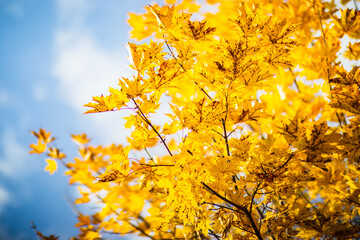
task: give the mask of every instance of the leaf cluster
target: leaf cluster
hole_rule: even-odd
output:
[[[131,114],[125,116],[125,127],[131,130],[126,145],[93,146],[85,134],[71,136],[79,148],[79,156],[66,162],[64,154],[50,145],[53,139],[43,130],[33,132],[39,143],[30,145],[33,153],[47,152],[51,159],[47,168],[52,173],[56,168],[56,161],[63,163],[72,184],[78,185],[81,196],[74,203],[96,202],[101,206],[93,215],[78,214],[79,239],[99,239],[103,233],[123,234],[136,234],[152,239],[354,239],[360,237],[359,195],[360,191],[360,69],[354,65],[349,72],[344,66],[347,60],[359,60],[359,43],[350,43],[346,52],[339,51],[343,35],[359,40],[360,13],[355,9],[343,9],[331,2],[320,0],[290,1],[226,1],[208,0],[207,4],[217,4],[218,12],[200,12],[200,4],[190,0],[177,1],[167,0],[168,4],[147,6],[144,14],[130,14],[129,24],[133,27],[132,37],[140,40],[152,36],[151,40],[144,44],[128,43],[130,67],[134,70],[133,78],[120,78],[117,88],[110,88],[108,94],[95,97],[85,106],[89,108],[85,113],[131,110]]]

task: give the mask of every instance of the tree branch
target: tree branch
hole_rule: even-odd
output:
[[[140,117],[151,127],[160,139],[164,145],[171,157],[172,155],[173,157],[173,155],[167,145],[164,139],[163,138],[153,125],[148,119],[142,111],[139,106],[136,102],[134,98],[131,98],[133,102],[138,110],[138,112],[137,112]]]
[[[224,133],[223,136],[223,137],[225,141],[227,153],[228,157],[229,156],[231,155],[228,141],[228,137],[226,129],[225,120],[223,119],[221,119],[222,124]]]
[[[222,200],[230,204],[238,209],[244,213],[250,222],[251,226],[253,229],[255,233],[254,233],[257,237],[259,240],[263,240],[260,231],[257,226],[253,219],[251,214],[246,207],[242,206],[239,205],[226,198],[222,196],[206,184],[203,181],[202,184],[205,188],[208,191],[212,194],[216,196]]]

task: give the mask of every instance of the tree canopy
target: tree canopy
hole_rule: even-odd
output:
[[[343,0],[337,5],[334,1],[316,0],[295,0],[233,1],[209,0],[201,4],[191,0],[166,0],[166,5],[147,5],[143,14],[130,13],[128,22],[133,28],[130,35],[139,42],[128,44],[130,66],[134,73],[132,78],[119,78],[118,88],[110,88],[108,92],[96,97],[88,104],[86,114],[127,109],[132,112],[125,116],[125,125],[131,132],[125,145],[112,144],[108,146],[92,145],[86,134],[72,135],[73,141],[78,145],[79,155],[71,159],[53,145],[54,137],[43,129],[33,133],[39,141],[31,145],[32,153],[44,153],[48,155],[46,170],[53,174],[59,162],[65,165],[71,184],[78,185],[81,195],[74,204],[96,202],[101,206],[96,213],[89,215],[79,212],[78,217],[79,239],[99,239],[104,232],[122,235],[135,234],[155,240],[162,239],[348,239],[360,238],[360,181],[360,71],[358,66],[360,55],[360,15],[355,2]],[[48,237],[36,230],[39,237],[45,239],[56,239],[55,235]],[[346,40],[349,45],[341,47]]]

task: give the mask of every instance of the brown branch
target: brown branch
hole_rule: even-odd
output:
[[[222,200],[230,204],[238,209],[244,213],[250,222],[251,226],[255,233],[254,233],[257,237],[259,240],[263,240],[260,231],[257,226],[253,219],[251,214],[247,208],[243,206],[241,206],[222,196],[206,184],[203,181],[202,184],[205,188],[208,191],[212,194],[216,196]]]
[[[253,206],[255,196],[261,184],[261,181],[257,183],[257,185],[252,194],[250,206],[249,212],[251,213],[252,211],[252,204]]]
[[[167,145],[164,139],[163,138],[153,125],[145,115],[142,111],[139,106],[134,99],[135,98],[131,98],[133,102],[138,110],[138,112],[137,112],[140,117],[151,127],[160,139],[170,155],[170,156],[174,156],[173,155]]]
[[[275,173],[276,172],[285,167],[289,162],[295,155],[294,153],[291,153],[290,156],[286,162],[281,165],[281,166],[276,169],[271,173],[268,175],[274,175]]]
[[[229,210],[239,212],[235,209],[233,209],[229,207],[224,206],[214,203],[206,202],[204,202],[200,205],[206,204],[221,208],[224,208]],[[214,208],[213,210],[220,210],[218,209]]]
[[[149,164],[145,164],[141,163],[140,165],[150,167],[169,167],[176,166],[173,164],[153,164],[155,165]]]
[[[214,236],[217,240],[220,240],[221,239],[220,236],[219,236],[214,232],[211,230],[209,230],[210,235]]]
[[[221,119],[222,124],[224,133],[223,137],[225,141],[227,153],[228,157],[229,156],[231,155],[228,141],[228,137],[226,129],[225,120],[223,119]]]

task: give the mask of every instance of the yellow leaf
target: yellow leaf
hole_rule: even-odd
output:
[[[85,114],[92,113],[104,112],[109,111],[114,111],[117,106],[116,102],[114,100],[112,95],[106,96],[101,95],[100,97],[97,96],[93,97],[93,101],[95,101],[84,105],[86,107],[94,108],[85,112]]]
[[[43,142],[39,139],[38,138],[38,143],[36,144],[31,144],[30,147],[34,150],[32,150],[28,153],[33,153],[40,154],[44,152],[45,152],[46,148],[46,144],[42,143]]]
[[[360,59],[360,42],[356,42],[352,44],[351,42],[350,42],[347,48],[349,49],[345,52],[345,57],[346,57],[350,60],[356,60]]]
[[[118,170],[110,170],[105,173],[99,176],[98,178],[99,178],[98,182],[110,182],[114,181],[121,182],[124,178],[128,177],[127,176]]]
[[[148,37],[153,33],[154,29],[154,27],[148,24],[147,25],[147,21],[152,22],[150,21],[155,21],[155,17],[149,10],[145,15],[140,14],[130,13],[127,15],[129,16],[128,23],[132,28],[132,30],[130,33],[131,38],[138,40],[138,41]]]
[[[45,168],[45,171],[47,171],[51,174],[53,174],[57,169],[57,164],[55,160],[53,159],[46,159],[47,165]]]
[[[76,199],[74,203],[77,204],[86,203],[90,201],[89,194],[90,193],[83,191],[80,187],[78,188],[80,192],[82,195],[82,197],[77,199]]]
[[[337,26],[341,28],[349,37],[355,38],[359,38],[360,36],[360,11],[354,9],[350,9],[346,8],[347,9],[340,9],[341,15],[341,19],[336,16],[331,16]]]
[[[83,145],[87,144],[90,140],[91,139],[88,139],[86,134],[84,133],[85,134],[71,135],[72,139],[75,143],[79,145]]]
[[[45,133],[47,132],[43,129],[40,129],[38,133],[33,131],[30,132],[37,138],[44,143],[49,143],[56,139],[54,138],[50,138],[51,132]]]
[[[56,148],[49,148],[49,151],[48,156],[56,159],[62,159],[66,157],[66,155],[64,153],[60,152],[60,150]]]
[[[77,217],[79,222],[77,223],[76,223],[75,227],[77,227],[89,225],[91,224],[91,221],[90,216],[86,215],[84,215],[81,213],[80,212],[78,217]]]

